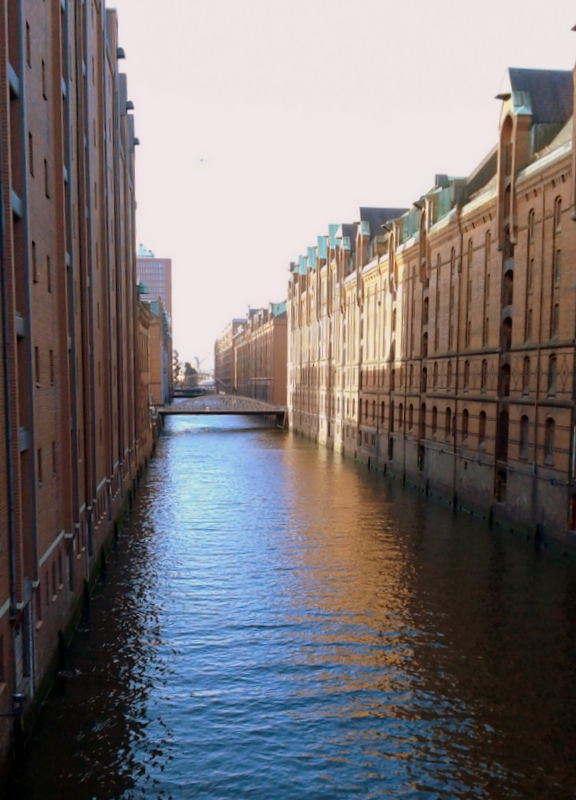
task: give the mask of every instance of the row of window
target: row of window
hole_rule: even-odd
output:
[[[50,571],[46,571],[44,578],[44,597],[45,605],[48,607],[51,603],[56,601],[58,591],[62,589],[64,585],[63,578],[64,578],[62,556],[59,551],[57,559],[53,561],[52,566]],[[42,604],[42,591],[40,585],[36,591],[36,622],[40,623],[43,617]]]
[[[508,434],[509,420],[507,410],[500,413],[497,435],[496,457],[500,460],[506,461],[508,457]],[[555,421],[551,416],[545,420],[544,451],[544,460],[546,464],[552,464],[554,455]],[[527,415],[522,415],[519,425],[518,459],[527,459],[529,447],[529,431],[530,423]],[[398,410],[398,429],[410,432],[414,430],[414,407],[411,403],[404,418],[404,406],[400,404]],[[457,434],[456,416],[452,414],[451,408],[447,407],[444,412],[444,435],[446,439]],[[477,445],[479,449],[485,449],[487,417],[486,412],[481,411],[478,416]],[[468,409],[463,409],[461,416],[460,436],[464,443],[470,438],[470,415]],[[420,407],[418,422],[418,437],[422,439],[426,438],[427,417],[425,403]],[[434,438],[439,433],[438,409],[434,405],[431,411],[431,434]],[[389,432],[395,431],[394,404],[390,403]],[[385,403],[381,402],[379,423],[383,424],[385,420]],[[365,401],[364,408],[365,422],[370,422],[368,401]],[[372,422],[376,422],[376,402],[372,401]]]
[[[462,375],[463,380],[462,389],[465,391],[472,388],[485,392],[488,387],[488,359],[482,359],[479,376],[479,385],[476,384],[477,373],[471,367],[471,361],[465,360]],[[438,362],[434,362],[432,374],[431,388],[452,390],[454,378],[452,360],[446,366],[445,382],[440,385],[440,370]],[[367,388],[374,387],[383,387],[385,383],[385,369],[368,369],[361,372],[362,385]],[[557,379],[557,357],[554,353],[548,357],[547,376],[547,395],[555,395]],[[498,390],[499,396],[508,396],[510,392],[511,371],[509,364],[501,366]],[[529,394],[531,375],[531,358],[527,355],[523,360],[521,376],[521,392],[525,395]],[[402,387],[403,369],[392,369],[390,373],[390,392]],[[302,385],[309,386],[314,386],[314,366],[302,368]],[[422,367],[420,374],[420,391],[424,392],[428,391],[428,367]],[[414,388],[414,364],[409,364],[407,372],[406,389]]]

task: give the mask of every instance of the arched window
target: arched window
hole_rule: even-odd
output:
[[[560,231],[561,227],[562,203],[561,198],[557,197],[555,201],[554,210],[554,222],[556,232]]]
[[[547,418],[545,425],[544,459],[547,464],[553,463],[554,455],[555,421],[551,418]]]
[[[555,258],[554,273],[555,284],[559,284],[561,275],[561,249],[557,249],[555,254]]]
[[[432,435],[435,435],[437,430],[437,407],[433,405],[432,412],[431,423],[431,427]]]
[[[395,371],[396,370],[392,369],[390,375],[390,391],[394,391],[395,389]]]
[[[511,348],[512,338],[512,320],[510,317],[506,317],[502,323],[501,334],[501,346],[503,352],[509,352]]]
[[[385,418],[385,403],[383,400],[381,403],[381,415],[380,420],[381,424],[384,424]]]
[[[421,392],[423,393],[427,392],[427,369],[425,366],[422,370],[421,379]]]
[[[438,364],[439,363],[435,362],[433,368],[433,388],[436,388],[438,383]]]
[[[489,319],[486,315],[483,319],[482,342],[483,346],[487,346],[488,342],[489,332]]]
[[[529,393],[530,379],[530,359],[527,355],[523,361],[522,384],[522,392],[525,396]]]
[[[548,396],[555,394],[556,388],[557,362],[555,354],[549,357],[548,364],[547,389]]]
[[[372,402],[372,421],[375,422],[376,418],[376,402],[374,399]]]
[[[514,277],[513,270],[508,270],[505,274],[503,279],[502,292],[502,303],[504,306],[508,306],[512,305],[513,301],[513,283]]]
[[[479,448],[484,449],[486,442],[486,413],[482,410],[479,415],[478,441]]]
[[[522,415],[520,421],[519,451],[519,459],[527,459],[528,455],[529,422],[528,415]]]
[[[426,438],[426,403],[422,403],[420,408],[419,421],[419,430],[418,435],[420,439]]]
[[[467,409],[464,409],[462,415],[462,438],[465,439],[468,437],[469,423],[469,413]]]
[[[510,395],[510,377],[511,373],[509,364],[505,364],[501,367],[500,376],[500,388],[499,395],[502,397],[506,397]]]
[[[452,384],[452,363],[453,362],[449,361],[447,367],[447,389],[450,389]]]
[[[422,340],[422,357],[425,358],[428,356],[428,334],[426,331],[423,335]]]
[[[508,459],[508,445],[509,423],[509,416],[507,410],[502,410],[499,416],[498,421],[497,445],[496,456],[497,460],[506,462]]]
[[[412,430],[413,426],[413,404],[409,404],[408,419],[408,430]]]
[[[466,360],[464,366],[464,373],[463,380],[464,388],[467,389],[469,385],[470,371],[470,364],[468,360]]]
[[[445,436],[447,439],[450,435],[451,429],[451,421],[452,415],[450,407],[447,407],[445,413]]]
[[[525,341],[530,341],[532,334],[532,317],[533,315],[532,308],[529,308],[526,313],[525,330]]]
[[[428,322],[429,304],[429,300],[427,296],[426,296],[423,301],[422,320],[422,324],[427,326]]]
[[[398,417],[398,427],[400,432],[403,432],[403,404],[401,403],[399,404]]]
[[[481,366],[481,390],[485,391],[487,387],[487,360],[483,358]]]
[[[529,242],[533,242],[534,238],[535,222],[535,214],[534,209],[530,209],[528,216],[528,222],[527,226],[528,238]]]
[[[555,303],[552,312],[551,334],[551,338],[558,338],[559,320],[559,303]]]
[[[395,428],[394,401],[390,401],[389,414],[389,427],[390,433],[393,433]]]

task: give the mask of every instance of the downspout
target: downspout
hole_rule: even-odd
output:
[[[10,616],[14,617],[16,610],[16,571],[15,536],[14,479],[13,472],[14,468],[12,430],[11,424],[12,418],[10,368],[8,338],[9,332],[8,315],[9,311],[8,300],[6,253],[6,223],[4,193],[5,189],[3,163],[3,141],[0,135],[0,291],[2,314],[2,348],[4,387],[4,400],[7,476],[8,545],[9,577]]]
[[[544,289],[545,247],[545,231],[546,195],[543,190],[542,195],[541,242],[540,267],[540,293],[537,347],[536,382],[536,390],[534,410],[534,437],[532,470],[533,474],[532,491],[532,519],[535,523],[535,542],[538,543],[539,536],[536,534],[539,529],[540,521],[538,513],[538,471],[537,462],[539,425],[538,421],[541,378],[541,347],[543,331],[542,329],[543,313]]]
[[[458,198],[458,202],[456,206],[456,217],[459,234],[459,255],[458,259],[459,269],[457,269],[458,291],[457,324],[456,322],[456,353],[455,376],[455,394],[454,407],[453,430],[453,507],[456,508],[458,499],[456,490],[457,474],[457,453],[458,431],[458,405],[459,383],[460,341],[461,294],[462,285],[463,255],[463,236],[461,214],[460,198]]]
[[[107,129],[107,86],[106,75],[107,53],[109,46],[107,31],[107,13],[104,8],[101,15],[102,25],[102,49],[103,53],[101,78],[102,82],[104,133],[103,163],[104,167],[103,185],[104,197],[105,229],[104,256],[103,273],[106,277],[107,323],[106,328],[109,338],[108,347],[111,352],[113,343],[110,282],[110,251],[109,206],[108,175],[108,144],[110,133]],[[114,477],[114,459],[113,446],[115,437],[113,427],[108,441],[109,471],[106,493],[107,491],[108,521],[112,520],[112,486],[111,482]],[[112,374],[108,373],[108,395],[109,409],[112,425],[114,420],[113,407]],[[119,348],[116,343],[116,355]]]
[[[34,384],[31,351],[32,346],[31,331],[31,313],[28,239],[29,229],[28,224],[27,177],[29,173],[28,158],[28,150],[26,146],[26,113],[25,82],[24,78],[25,66],[23,31],[22,4],[19,4],[18,18],[19,62],[18,66],[20,77],[20,133],[22,145],[22,161],[24,177],[22,182],[23,236],[25,245],[23,261],[24,269],[24,282],[26,287],[25,300],[25,334],[28,344],[26,371],[26,377],[29,396],[29,449],[31,453],[29,471],[29,477],[32,487],[30,503],[30,539],[32,547],[32,579],[35,583],[38,579],[38,565],[36,484],[35,455],[36,457],[34,418]]]
[[[72,534],[79,530],[78,444],[78,430],[76,377],[75,298],[74,294],[73,263],[72,243],[73,239],[72,220],[72,203],[70,186],[71,174],[71,141],[69,133],[71,128],[70,100],[69,96],[70,84],[69,48],[70,22],[69,7],[66,3],[65,14],[65,80],[67,89],[65,106],[66,146],[65,156],[68,179],[66,194],[66,211],[67,241],[69,245],[69,250],[66,254],[67,261],[68,315],[68,321],[70,344],[68,363],[70,388],[72,495],[73,508],[71,517],[74,528]],[[73,546],[73,538],[69,543],[68,553],[69,559],[69,584],[73,589]]]
[[[84,154],[86,177],[85,205],[87,210],[86,224],[87,246],[88,309],[88,323],[89,383],[90,414],[87,421],[90,422],[91,448],[91,469],[90,504],[88,518],[89,527],[88,548],[88,555],[92,556],[94,552],[94,509],[93,505],[96,501],[96,431],[94,377],[94,327],[92,293],[93,288],[92,237],[92,199],[89,141],[90,122],[88,104],[88,69],[86,58],[88,51],[88,4],[84,4],[83,37],[83,60],[85,67],[82,77],[84,86],[84,132],[86,136],[86,145],[81,141],[81,145],[84,149]],[[76,128],[80,137],[80,126]]]
[[[408,272],[408,280],[406,279],[407,271],[405,267],[403,285],[405,288],[403,294],[403,304],[404,310],[402,314],[403,325],[402,338],[402,349],[404,353],[404,358],[401,358],[403,377],[402,383],[403,385],[403,410],[402,417],[400,421],[403,448],[402,471],[402,483],[405,484],[406,478],[406,427],[408,390],[407,383],[409,373],[407,369],[408,358],[407,358],[409,338],[410,312],[410,291],[408,282],[410,277]]]

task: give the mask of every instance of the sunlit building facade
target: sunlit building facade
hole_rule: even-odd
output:
[[[537,539],[571,546],[576,538],[575,337],[576,313],[576,230],[573,103],[575,78],[572,72],[510,69],[500,96],[502,107],[497,145],[466,179],[437,174],[433,186],[409,209],[361,209],[354,224],[333,226],[291,268],[288,303],[288,402],[291,427],[332,448],[495,520],[502,520]]]
[[[216,390],[228,393],[232,393],[235,387],[234,366],[235,361],[234,352],[234,337],[238,331],[245,323],[245,318],[235,318],[225,328],[215,342],[214,347],[214,378],[216,385]]]
[[[287,340],[286,307],[285,303],[272,303],[265,309],[251,309],[246,319],[238,329],[233,340],[234,364],[234,383],[235,391],[242,396],[249,397],[273,404],[286,405]]]

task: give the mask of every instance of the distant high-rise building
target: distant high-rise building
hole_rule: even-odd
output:
[[[137,279],[140,284],[144,284],[147,290],[146,294],[149,301],[155,301],[160,297],[163,307],[172,318],[172,263],[170,258],[157,258],[152,251],[147,250],[141,243],[138,250],[136,263]]]

